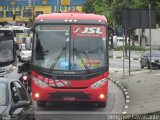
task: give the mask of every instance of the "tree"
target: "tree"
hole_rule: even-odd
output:
[[[149,3],[151,5],[151,9],[155,9],[157,13],[157,23],[160,24],[160,0],[133,0],[132,8],[136,8],[147,9],[149,8]]]
[[[110,9],[109,11],[110,8],[106,1],[107,0],[86,0],[86,1],[83,6],[83,12],[89,13],[93,13],[103,15],[107,18],[110,24],[112,23]]]
[[[109,21],[109,24],[112,25],[113,25],[113,20],[114,22],[115,28],[117,28],[122,25],[122,11],[124,8],[143,9],[148,9],[149,4],[151,4],[151,8],[156,10],[157,12],[157,23],[159,23],[160,25],[160,0],[86,0],[85,5],[84,3],[83,10],[84,12],[100,14],[106,16],[106,17]]]
[[[83,6],[82,11],[88,13],[95,13],[95,11],[94,4],[95,0],[86,0],[86,1]]]

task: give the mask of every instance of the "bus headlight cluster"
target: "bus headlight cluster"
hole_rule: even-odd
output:
[[[27,76],[23,76],[23,80],[27,80]]]
[[[107,80],[105,77],[104,79],[102,79],[92,85],[92,88],[97,88],[105,84]]]
[[[48,85],[39,79],[34,77],[32,77],[32,78],[33,82],[37,85],[43,88],[44,88]]]

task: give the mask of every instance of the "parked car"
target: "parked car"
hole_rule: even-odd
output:
[[[124,41],[125,43],[125,38],[122,36],[117,36],[117,46],[123,46],[123,44],[126,44],[122,42]],[[127,43],[129,43],[129,38],[127,36]],[[131,42],[130,41],[130,43],[131,43]]]
[[[152,67],[156,67],[160,68],[160,51],[158,50],[151,50],[151,61],[150,58],[150,51],[145,51],[142,55],[140,59],[140,67],[142,68],[147,67],[149,70],[151,66]]]
[[[0,120],[35,120],[34,109],[34,108],[32,100],[30,96],[21,82],[18,80],[6,78],[1,77],[0,80]]]

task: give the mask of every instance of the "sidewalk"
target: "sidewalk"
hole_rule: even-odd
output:
[[[144,51],[135,51],[131,50],[131,54],[129,55],[131,55],[131,59],[135,60],[139,60],[143,52]],[[113,58],[116,58],[123,59],[123,51],[114,51],[113,49],[112,54]],[[127,51],[127,57],[124,58],[127,59],[128,59],[129,53],[129,51]]]
[[[122,84],[126,86],[127,86],[128,92],[129,97],[130,95],[130,101],[129,106],[127,109],[127,114],[143,114],[155,112],[160,111],[160,70],[152,70],[151,72],[149,70],[145,70],[137,72],[132,72],[130,77],[127,73],[125,73],[126,75],[124,79],[122,73],[111,73],[110,76],[112,78],[119,81]]]

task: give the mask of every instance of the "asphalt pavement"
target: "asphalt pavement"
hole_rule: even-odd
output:
[[[110,77],[117,81],[125,88],[127,88],[129,99],[129,104],[126,110],[127,112],[127,114],[144,114],[156,112],[160,111],[160,69],[153,69],[151,70],[145,69],[142,70],[134,72],[132,72],[129,76],[127,72],[124,77],[122,73],[110,73]]]
[[[110,56],[111,58],[118,58],[118,59],[123,59],[123,56],[124,56],[125,59],[128,59],[129,58],[129,51],[127,51],[127,56],[125,56],[125,53],[123,51],[114,51],[114,50],[110,51],[110,53],[111,55]],[[132,49],[130,53],[130,56],[132,60],[140,60],[140,58],[142,54],[144,51],[133,51]],[[123,55],[124,54],[124,55]]]

